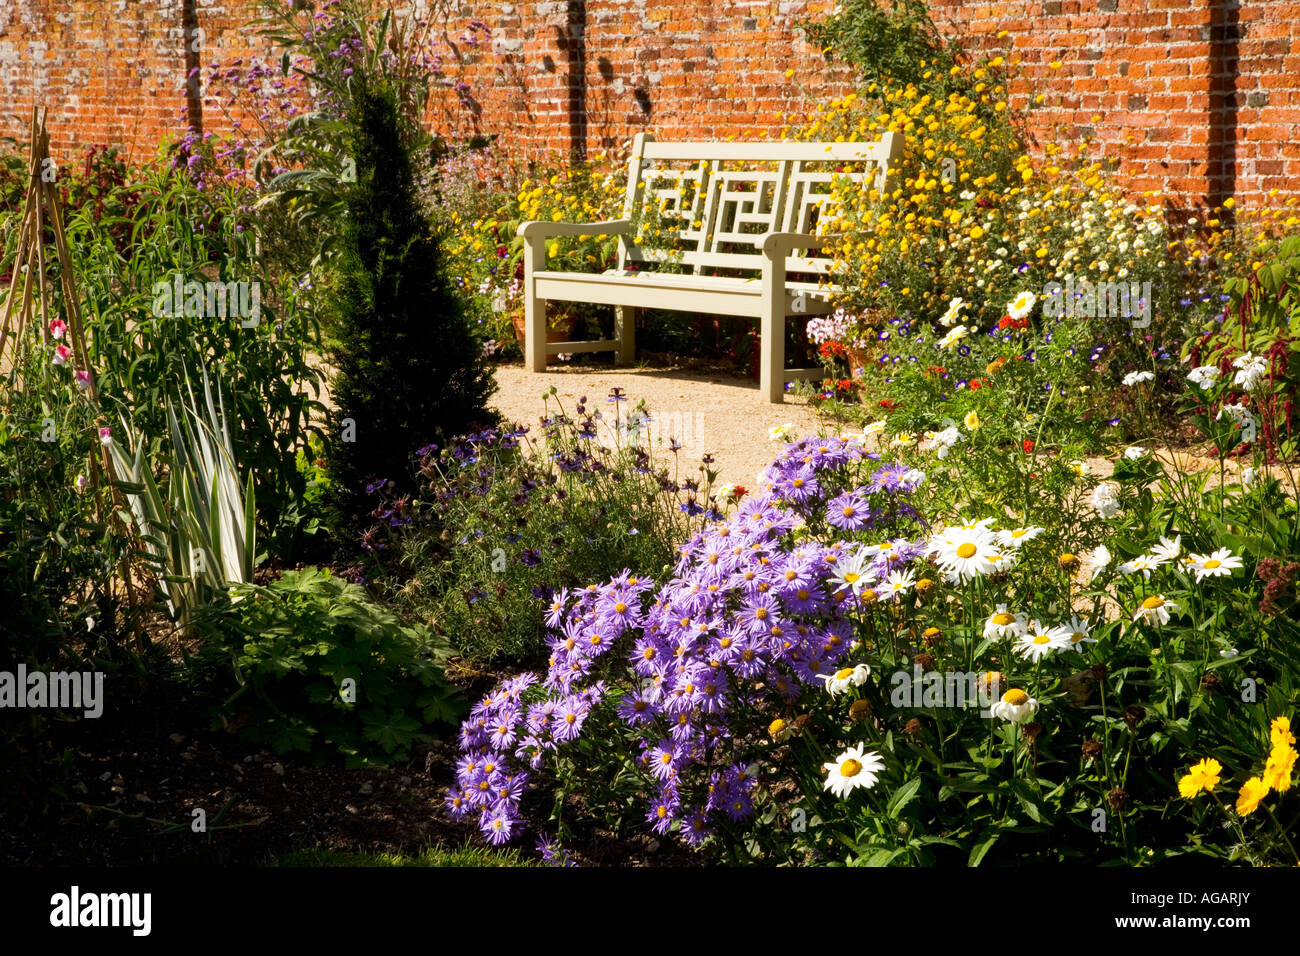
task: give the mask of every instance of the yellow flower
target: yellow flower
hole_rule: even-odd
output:
[[[1269,788],[1278,792],[1285,792],[1291,788],[1291,779],[1297,759],[1297,751],[1291,746],[1273,747],[1265,767],[1263,775],[1263,780]]]
[[[981,423],[976,411],[972,410],[965,415],[964,419],[964,423],[967,429],[971,431],[975,431],[980,427]]]
[[[1244,816],[1248,815],[1256,810],[1264,796],[1269,792],[1269,787],[1258,777],[1252,777],[1244,783],[1239,792],[1235,807],[1239,815]]]
[[[1279,716],[1273,720],[1270,726],[1270,741],[1273,748],[1292,746],[1296,743],[1296,738],[1292,735],[1289,717]]]
[[[1201,790],[1210,791],[1218,784],[1222,768],[1218,761],[1212,758],[1205,758],[1197,764],[1193,765],[1188,773],[1178,781],[1178,788],[1181,795],[1187,799],[1193,799]]]

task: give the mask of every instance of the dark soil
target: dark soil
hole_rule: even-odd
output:
[[[265,865],[288,851],[318,848],[343,851],[413,855],[432,845],[455,847],[480,840],[476,825],[453,822],[442,807],[447,785],[454,779],[455,735],[418,747],[409,761],[386,769],[346,770],[338,763],[315,765],[300,754],[279,755],[223,730],[210,730],[208,722],[174,685],[145,685],[129,707],[106,711],[101,718],[48,722],[48,752],[69,761],[62,773],[46,766],[59,787],[33,783],[0,825],[0,866]],[[570,859],[581,865],[699,865],[703,858],[646,834],[619,838],[594,826],[566,843]],[[537,834],[545,830],[550,801],[539,794],[523,807],[533,817],[519,845],[531,856]],[[462,673],[467,697],[474,698],[485,675]],[[196,833],[190,827],[196,807],[206,812],[207,831]]]

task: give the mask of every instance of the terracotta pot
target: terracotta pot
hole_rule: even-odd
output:
[[[556,315],[548,312],[548,328],[546,340],[548,343],[572,341],[576,323],[575,317],[567,314]],[[513,313],[511,318],[517,341],[521,352],[525,351],[526,330],[524,313],[520,310]]]
[[[850,372],[850,377],[855,379],[863,375],[866,368],[872,364],[874,360],[870,350],[851,347],[846,346],[845,350],[848,360]]]

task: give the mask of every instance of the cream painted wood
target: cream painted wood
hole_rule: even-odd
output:
[[[785,321],[789,315],[828,314],[836,287],[828,281],[831,259],[813,254],[834,238],[817,234],[818,212],[828,209],[832,177],[849,176],[865,189],[877,184],[883,194],[893,185],[888,176],[904,150],[901,133],[885,133],[879,141],[866,143],[764,143],[656,142],[650,134],[637,134],[630,155],[623,219],[593,223],[534,221],[521,224],[518,234],[524,239],[525,359],[530,370],[544,372],[549,355],[574,352],[614,351],[620,365],[634,361],[636,311],[644,307],[756,318],[760,334],[760,393],[768,402],[782,403],[786,381],[821,377],[821,369],[784,369]],[[614,338],[603,341],[546,343],[547,300],[614,305]],[[614,235],[620,239],[617,267],[598,274],[547,271],[547,239],[581,235]],[[673,231],[674,250],[644,249],[635,241],[634,214],[653,203],[684,223]],[[644,268],[666,262],[690,268],[685,274]],[[827,164],[864,163],[862,171],[839,171]],[[823,277],[817,282],[790,280],[790,272]],[[685,169],[673,168],[671,163],[688,163]]]

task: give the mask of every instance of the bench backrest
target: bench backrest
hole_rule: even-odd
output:
[[[651,134],[637,134],[632,144],[624,218],[640,217],[642,231],[659,231],[657,236],[646,235],[643,246],[630,237],[620,244],[619,269],[631,263],[674,262],[698,274],[738,274],[761,269],[764,259],[758,244],[771,231],[816,234],[819,217],[824,221],[832,206],[832,179],[839,178],[883,192],[892,187],[888,173],[902,156],[903,136],[887,131],[879,141],[835,143],[773,142],[656,142]],[[830,258],[817,253],[789,260],[789,271],[826,275],[830,270]]]

